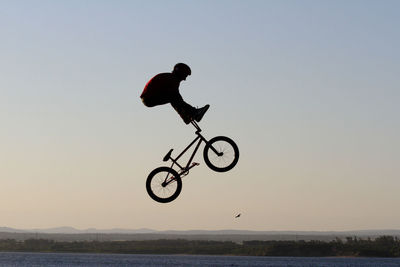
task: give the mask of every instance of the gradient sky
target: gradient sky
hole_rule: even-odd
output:
[[[20,228],[38,228],[68,226],[79,228],[152,228],[158,230],[221,229],[272,230],[338,230],[400,228],[400,140],[400,36],[399,1],[237,1],[233,0],[169,1],[77,1],[11,1],[0,1],[0,226]],[[200,164],[183,181],[183,190],[178,199],[169,204],[160,204],[150,199],[145,190],[145,180],[151,169],[165,165],[162,158],[170,148],[180,151],[194,138],[194,127],[185,125],[169,105],[148,109],[141,103],[139,96],[146,82],[157,73],[170,71],[176,62],[184,62],[191,66],[192,74],[181,86],[181,93],[186,101],[196,106],[212,105],[201,124],[205,138],[223,134],[235,140],[242,154],[238,164],[230,173],[215,173],[204,164],[201,153],[195,158]],[[233,219],[241,211],[242,218]]]

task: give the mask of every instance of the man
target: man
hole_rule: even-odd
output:
[[[201,108],[195,108],[185,102],[179,92],[179,86],[181,81],[186,80],[187,76],[191,75],[191,70],[189,66],[183,63],[177,63],[171,73],[161,73],[153,77],[146,85],[140,97],[145,106],[150,107],[170,103],[172,106],[179,114],[186,124],[188,124],[193,120],[199,122],[202,118],[209,107],[208,104]]]

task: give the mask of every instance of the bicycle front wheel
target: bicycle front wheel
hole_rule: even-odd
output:
[[[238,147],[234,141],[227,137],[223,136],[217,136],[208,141],[204,149],[203,154],[206,165],[213,170],[219,172],[225,172],[231,170],[237,163],[239,159],[239,151]]]
[[[167,203],[172,201],[176,199],[179,195],[181,191],[182,187],[182,181],[178,173],[174,169],[167,167],[160,167],[153,170],[149,175],[146,181],[146,189],[150,197],[154,200],[161,203]]]

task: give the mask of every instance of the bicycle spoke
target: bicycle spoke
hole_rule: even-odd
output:
[[[222,153],[221,157],[215,153],[211,148],[209,151],[209,158],[212,163],[219,167],[221,167],[229,165],[234,159],[234,155],[232,147],[231,147],[225,142],[216,142],[212,145],[218,153]]]
[[[159,172],[154,178],[151,183],[151,187],[154,193],[162,198],[167,198],[171,196],[175,193],[176,189],[177,186],[176,181],[173,176],[169,177],[167,177],[171,174],[163,172]],[[167,181],[165,186],[163,186],[165,180],[166,181]]]
[[[238,161],[239,153],[238,149],[235,143],[230,139],[226,137],[222,136],[218,136],[211,139],[206,146],[204,152],[204,158],[206,163],[209,167],[215,171],[222,172],[227,171],[234,167]]]

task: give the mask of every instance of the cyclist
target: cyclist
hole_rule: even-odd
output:
[[[209,107],[208,104],[201,108],[195,108],[184,101],[179,91],[179,86],[181,81],[186,80],[187,76],[191,75],[191,70],[189,66],[183,63],[177,63],[174,67],[172,73],[160,73],[153,77],[146,85],[140,97],[145,106],[150,107],[170,103],[172,106],[179,114],[186,124],[188,124],[193,120],[200,121]]]

